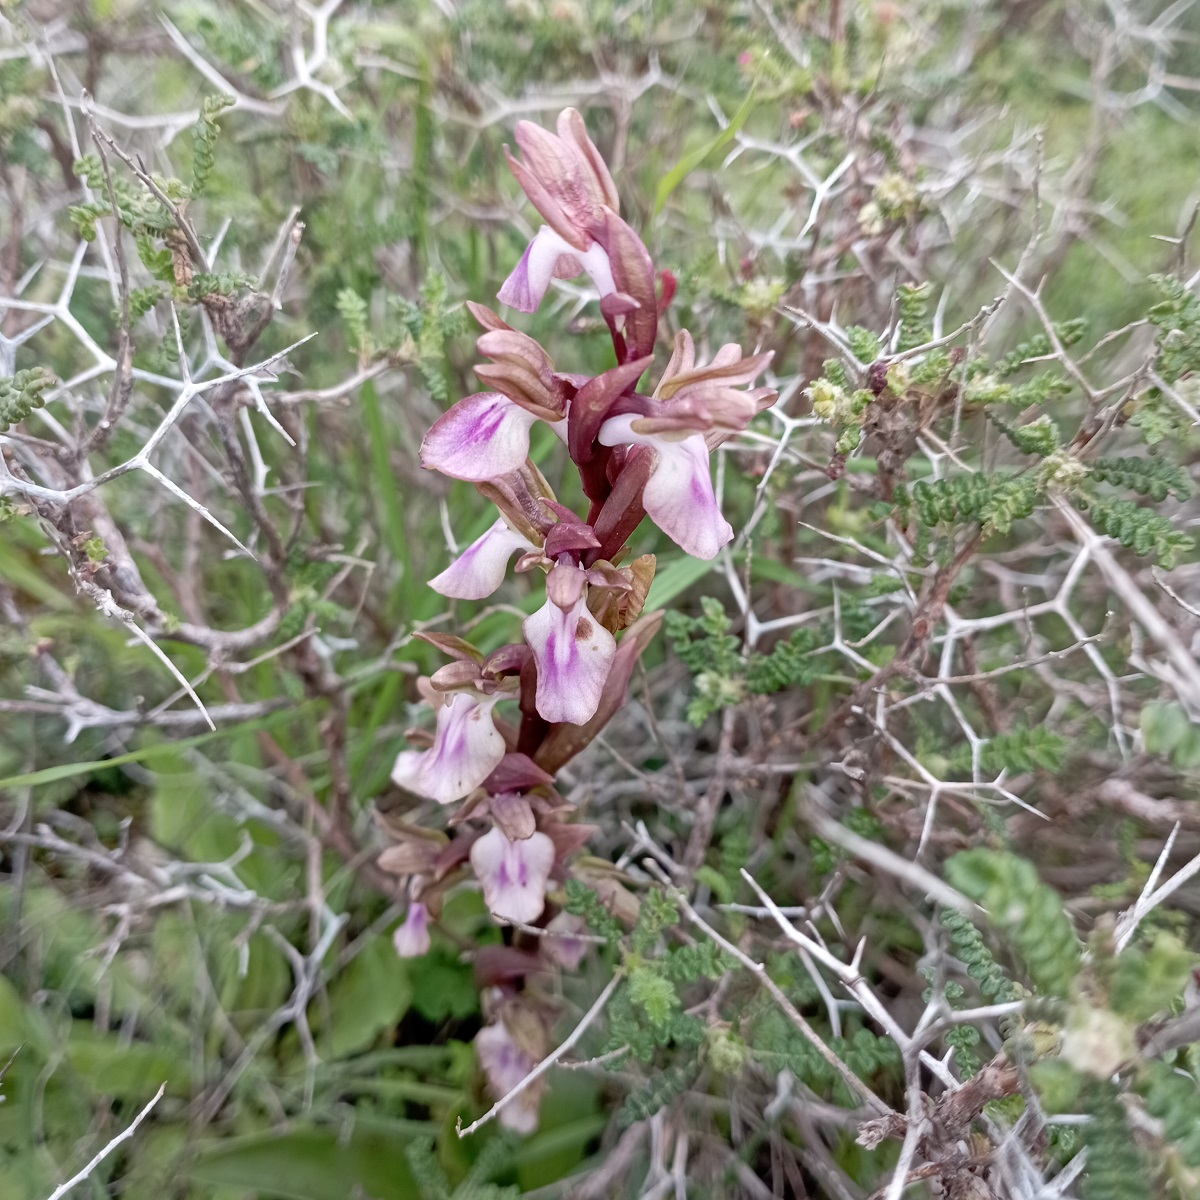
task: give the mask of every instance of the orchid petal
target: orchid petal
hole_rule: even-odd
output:
[[[660,384],[667,382],[677,376],[691,371],[695,364],[695,350],[694,339],[688,330],[682,329],[676,333],[672,355],[663,373]]]
[[[557,276],[567,278],[579,274],[582,269],[577,257],[578,251],[549,226],[543,226],[528,245],[522,257],[499,291],[497,299],[503,304],[524,313],[535,312],[548,289],[551,280]],[[560,275],[559,263],[563,263]]]
[[[422,751],[406,750],[398,753],[391,775],[391,779],[393,783],[408,790],[419,792],[420,788],[416,782],[420,774],[421,768],[430,751]]]
[[[545,833],[536,832],[523,840],[511,841],[497,825],[473,843],[470,852],[471,864],[482,886],[487,907],[498,919],[526,924],[537,920],[544,908],[546,887],[555,856],[554,842]]]
[[[498,519],[481,537],[474,542],[445,570],[430,580],[429,585],[433,590],[447,597],[469,600],[478,600],[491,595],[503,582],[509,560],[516,549],[535,550],[536,546],[523,535],[509,527],[502,519]]]
[[[712,559],[734,536],[732,528],[720,512],[710,475],[709,454],[703,435],[694,435],[677,442],[663,441],[657,446],[658,458],[643,494],[643,504],[652,520],[687,553],[702,559]]]
[[[492,480],[519,469],[528,458],[531,427],[538,418],[499,393],[486,392],[469,396],[455,404],[435,422],[423,440],[420,453],[422,466],[455,478],[474,481]]]
[[[746,358],[742,357],[740,348],[733,344],[728,344],[720,349],[709,364],[679,372],[661,382],[656,396],[664,400],[669,399],[686,388],[700,384],[717,385],[727,387],[739,386],[751,383],[766,369],[773,357],[773,351]]]
[[[578,256],[584,270],[589,275],[601,298],[616,293],[618,289],[614,279],[612,266],[609,255],[600,243],[594,241],[583,254]]]
[[[459,692],[449,696],[438,710],[433,746],[428,751],[404,751],[398,755],[391,778],[399,786],[444,804],[462,799],[482,783],[500,763],[506,752],[505,740],[493,723],[492,710],[499,697],[482,698],[467,692]]]
[[[536,710],[546,721],[582,725],[590,719],[599,705],[605,682],[616,651],[615,639],[586,609],[586,596],[582,592],[569,609],[562,610],[549,599],[543,607],[523,622],[525,637],[533,653],[537,669]]]
[[[426,906],[420,903],[412,903],[409,907],[405,920],[393,933],[393,943],[398,956],[402,958],[420,957],[428,952],[431,946],[431,941],[428,925],[428,912]]]
[[[553,187],[547,185],[523,162],[513,157],[506,145],[505,154],[511,171],[530,202],[552,229],[572,245],[582,250],[589,240],[590,234],[579,229],[571,215],[566,212]]]
[[[532,313],[538,308],[553,278],[572,278],[586,271],[602,297],[616,291],[608,255],[599,243],[592,241],[583,253],[548,226],[543,226],[530,243],[520,261],[498,293],[499,302],[526,313]]]
[[[556,725],[542,742],[536,753],[537,764],[549,772],[556,772],[589,745],[604,728],[613,715],[626,701],[627,689],[635,665],[661,624],[664,613],[660,610],[642,617],[626,630],[619,645],[605,685],[600,705],[592,719],[584,726]]]
[[[703,435],[697,433],[678,440],[637,432],[632,428],[637,419],[635,415],[624,415],[605,421],[597,439],[604,445],[634,444],[652,447],[657,454],[641,499],[644,507],[653,521],[686,552],[698,558],[711,559],[733,538],[733,530],[720,513],[710,475],[709,452]]]

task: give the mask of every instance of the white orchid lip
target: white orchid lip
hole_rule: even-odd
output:
[[[535,707],[545,721],[584,725],[597,711],[616,651],[615,639],[586,608],[585,574],[579,567],[564,563],[554,568],[547,580],[547,602],[523,623],[525,638],[533,654],[537,672]]]
[[[483,535],[466,548],[448,568],[430,580],[429,585],[436,592],[447,597],[468,600],[483,599],[495,592],[504,580],[509,559],[517,550],[534,551],[538,548],[522,534],[512,530],[501,517]]]
[[[655,460],[643,492],[642,503],[650,518],[687,553],[702,559],[712,559],[733,537],[733,529],[721,514],[710,475],[709,450],[703,434],[696,432],[680,437],[677,432],[669,435],[637,432],[638,417],[633,413],[607,419],[601,427],[598,439],[604,445],[640,445],[655,451]]]
[[[391,777],[396,785],[443,804],[448,804],[464,798],[483,783],[504,757],[506,750],[504,739],[494,725],[492,710],[500,698],[499,693],[486,698],[464,690],[448,695],[438,711],[433,747],[424,751],[403,751],[398,755]]]
[[[537,831],[526,839],[510,840],[498,826],[494,826],[490,831],[472,844],[470,852],[471,865],[483,888],[485,903],[496,918],[526,924],[536,921],[544,909],[546,888],[555,857],[555,845],[548,835]]]

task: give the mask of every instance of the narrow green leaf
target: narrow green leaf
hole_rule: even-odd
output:
[[[688,174],[699,166],[712,154],[721,149],[734,139],[744,124],[751,110],[754,99],[753,88],[726,127],[720,131],[716,137],[703,146],[683,156],[661,179],[656,190],[653,214],[656,218],[661,212],[669,196]]]
[[[262,718],[188,738],[149,745],[125,754],[106,759],[63,764],[27,773],[0,779],[0,792],[13,788],[38,786],[85,775],[135,762],[143,762],[164,756],[175,757],[183,750],[201,746],[218,739],[287,724],[315,705],[316,701],[307,701],[293,708],[274,713]]]
[[[230,1185],[250,1193],[290,1200],[342,1200],[360,1194],[378,1200],[411,1200],[419,1194],[404,1155],[404,1142],[392,1135],[356,1129],[346,1137],[339,1129],[295,1128],[280,1136],[274,1134],[223,1141],[200,1151],[188,1172],[195,1183]]]
[[[374,383],[369,381],[362,386],[360,394],[360,407],[370,449],[370,466],[373,478],[372,489],[378,505],[378,518],[385,543],[396,558],[404,567],[407,576],[410,562],[399,490],[391,465],[391,443]]]
[[[18,538],[6,529],[4,537],[0,537],[0,579],[35,598],[38,602],[58,611],[70,612],[76,609],[76,603],[72,600],[68,581],[64,577],[62,589],[58,588],[48,576],[30,566],[28,560],[34,558],[35,551],[26,551],[18,542]],[[28,541],[22,536],[21,542]]]
[[[650,612],[668,605],[677,597],[697,583],[714,569],[714,562],[685,556],[680,556],[669,561],[657,570],[646,603],[646,611]]]

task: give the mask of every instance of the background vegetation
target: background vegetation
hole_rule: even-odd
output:
[[[151,1200],[321,1200],[501,1196],[774,1196],[1127,1197],[1200,1195],[1200,933],[1199,577],[1194,546],[1200,310],[1192,259],[1200,138],[1200,13],[1190,2],[521,0],[0,3],[0,1064],[0,1196],[44,1200],[166,1092],[73,1194]],[[713,565],[688,559],[647,528],[635,544],[660,555],[651,605],[669,613],[618,721],[560,780],[594,834],[560,902],[587,920],[596,943],[577,972],[530,983],[560,1042],[606,999],[550,1081],[536,1134],[455,1133],[489,1107],[471,1041],[483,1021],[478,952],[532,936],[496,928],[474,889],[452,896],[423,959],[395,956],[405,883],[376,862],[404,808],[387,780],[434,652],[412,634],[428,627],[499,645],[536,600],[519,579],[493,605],[445,604],[424,583],[492,520],[471,489],[420,472],[415,448],[438,412],[474,387],[464,300],[493,298],[533,229],[502,155],[518,118],[548,122],[568,103],[582,110],[618,181],[624,210],[680,284],[666,326],[774,352],[780,404],[720,452],[717,480],[738,539]],[[585,289],[565,282],[526,327],[568,371],[609,366],[608,338]]]

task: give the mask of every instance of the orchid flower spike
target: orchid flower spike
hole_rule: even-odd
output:
[[[597,711],[616,651],[615,638],[586,609],[587,584],[585,571],[564,554],[547,577],[547,602],[523,622],[523,631],[536,663],[537,679],[535,707],[545,721],[584,725]]]
[[[424,751],[403,751],[398,755],[391,777],[396,785],[445,805],[464,798],[483,783],[507,753],[504,738],[494,725],[492,711],[502,694],[485,696],[472,690],[462,690],[445,694],[438,708],[433,747]]]
[[[597,439],[606,446],[627,445],[645,447],[655,456],[641,501],[649,517],[686,552],[701,559],[711,559],[733,538],[733,530],[721,514],[710,475],[709,452],[732,433],[741,429],[777,395],[769,387],[740,391],[737,386],[752,383],[770,361],[770,353],[743,359],[741,349],[732,343],[721,348],[708,366],[696,368],[694,343],[687,331],[681,331],[671,360],[655,395],[656,404],[650,415],[624,414],[605,420]]]
[[[511,170],[532,204],[548,223],[540,228],[498,295],[501,302],[527,314],[537,309],[553,278],[572,278],[587,271],[602,298],[617,291],[609,255],[597,236],[604,228],[608,212],[619,215],[619,198],[611,174],[588,135],[580,113],[568,108],[557,119],[557,136],[526,120],[516,124],[516,139],[525,159],[521,162],[506,151]]]

